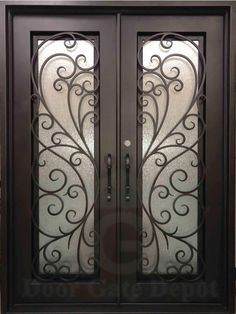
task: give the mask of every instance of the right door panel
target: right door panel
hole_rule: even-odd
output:
[[[194,16],[190,17],[178,16],[124,16],[122,20],[121,53],[122,66],[121,77],[121,113],[122,119],[121,150],[126,166],[128,155],[130,168],[122,173],[121,182],[123,182],[121,219],[122,239],[121,247],[122,295],[123,302],[176,303],[201,303],[212,302],[211,306],[223,300],[225,291],[223,254],[224,248],[224,187],[223,183],[224,137],[224,75],[224,41],[223,18],[219,16]],[[132,144],[127,147],[124,143],[128,140]],[[129,185],[129,197],[127,197],[127,181]]]

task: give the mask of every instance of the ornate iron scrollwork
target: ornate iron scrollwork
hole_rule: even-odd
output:
[[[205,58],[197,43],[180,34],[174,33],[158,33],[144,40],[139,48],[137,57],[139,70],[137,86],[138,90],[138,124],[141,130],[148,120],[152,128],[151,139],[142,155],[138,172],[138,195],[141,211],[139,238],[139,272],[145,275],[153,275],[164,281],[174,281],[178,280],[191,281],[198,280],[204,273],[204,263],[203,258],[199,251],[200,243],[194,245],[190,239],[199,234],[204,222],[205,209],[203,204],[202,191],[205,175],[204,159],[199,150],[199,143],[204,140],[205,124],[201,107],[203,107],[206,98],[204,94],[205,68]],[[175,59],[181,60],[191,69],[194,80],[192,94],[186,110],[179,120],[175,122],[165,136],[159,139],[163,126],[167,120],[170,109],[170,100],[185,89],[184,82],[180,79],[181,69],[177,66],[169,66],[168,71],[165,64]],[[176,216],[178,221],[192,213],[191,201],[197,203],[198,221],[196,228],[187,232],[181,232],[181,223],[173,228],[173,223]],[[175,41],[184,41],[193,47],[198,54],[199,68],[197,69],[189,57],[180,53],[170,52]],[[157,53],[151,56],[149,66],[143,64],[143,50],[146,44],[154,40],[158,42],[161,50],[168,53],[164,58]],[[143,188],[142,183],[144,167],[151,159],[153,163],[151,171],[156,173],[149,189],[147,199],[143,201]],[[172,262],[166,264],[165,271],[160,270],[160,262],[163,257],[160,252],[160,237],[165,245],[167,251],[171,249],[171,241],[175,242],[175,247],[170,253]],[[198,178],[194,187],[187,169],[191,167],[197,168]],[[150,265],[149,255],[144,253],[150,247],[155,257],[155,263]],[[182,167],[180,160],[184,156],[188,156],[189,163],[188,167]],[[147,217],[148,227],[142,224],[143,214]],[[165,172],[168,184],[162,182],[161,175]],[[196,138],[191,139],[190,134],[195,130],[197,134]],[[193,265],[192,260],[197,258],[197,271]],[[152,105],[153,110],[147,110]],[[173,229],[169,227],[172,222]],[[157,203],[162,203],[163,208]],[[181,106],[181,102],[175,105]],[[162,115],[159,113],[162,108]]]
[[[32,56],[31,65],[31,75],[33,88],[32,101],[35,113],[32,120],[32,131],[36,148],[35,156],[32,166],[32,177],[35,188],[35,198],[32,211],[32,221],[37,234],[45,236],[45,240],[34,254],[33,261],[33,274],[40,280],[52,280],[53,278],[66,281],[74,280],[79,276],[93,274],[99,262],[95,254],[87,259],[86,265],[81,260],[84,248],[95,248],[98,244],[98,234],[96,230],[87,227],[88,220],[94,213],[95,204],[99,194],[99,172],[95,160],[94,154],[91,150],[84,134],[84,127],[87,122],[95,126],[99,124],[99,78],[98,74],[99,60],[99,51],[95,41],[84,35],[76,32],[62,32],[49,37],[41,42]],[[60,120],[52,111],[45,96],[43,80],[47,79],[44,75],[47,65],[57,58],[67,61],[56,68],[57,77],[52,87],[57,93],[64,92],[67,100],[63,105],[69,115],[71,124],[76,132],[76,137],[68,131]],[[95,59],[92,66],[86,66],[86,58],[85,54],[79,54],[74,58],[68,53],[56,52],[45,59],[38,70],[38,60],[40,49],[51,41],[62,40],[67,51],[73,51],[80,40],[88,41],[93,47]],[[66,223],[71,226],[70,231],[63,230],[63,225],[58,225],[57,233],[45,231],[39,220],[39,205],[42,201],[47,217],[57,217],[62,214]],[[72,273],[69,265],[62,262],[63,253],[56,243],[62,239],[66,240],[69,249],[72,241],[77,241],[77,248],[76,257],[78,272]],[[94,169],[94,200],[90,204],[88,198],[88,188],[82,175],[80,168],[85,161]],[[77,209],[65,208],[65,198],[77,201]],[[38,173],[43,167],[48,174],[47,182],[39,179]],[[49,163],[47,157],[49,155],[60,162],[64,163],[65,167],[60,167],[57,162]],[[72,108],[71,95],[77,100],[77,114]],[[48,133],[46,142],[44,137],[39,137],[39,129]],[[71,173],[76,178],[76,182],[70,183]],[[45,261],[40,272],[40,257]],[[92,109],[85,112],[82,107],[86,105]],[[64,150],[70,151],[67,155],[63,154]],[[40,112],[39,107],[43,108]]]

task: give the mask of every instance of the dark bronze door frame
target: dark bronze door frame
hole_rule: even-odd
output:
[[[107,312],[126,313],[234,313],[234,115],[236,28],[236,7],[234,1],[204,2],[95,2],[58,1],[50,2],[6,2],[1,3],[0,53],[1,71],[0,76],[2,180],[1,247],[2,313],[61,313],[103,313]],[[94,265],[94,273],[79,272],[76,276],[53,276],[39,271],[39,253],[35,258],[39,241],[39,214],[32,217],[32,207],[39,204],[41,196],[55,195],[48,190],[39,197],[34,183],[40,175],[38,169],[32,180],[32,166],[40,151],[37,137],[40,127],[34,128],[34,124],[40,115],[48,119],[42,126],[45,131],[58,121],[46,112],[41,113],[32,107],[37,101],[43,102],[38,55],[38,45],[45,40],[63,40],[66,48],[72,48],[77,40],[85,40],[94,46],[94,67],[85,68],[77,63],[73,63],[77,70],[66,77],[61,67],[57,72],[59,78],[54,85],[56,92],[61,92],[62,83],[81,72],[93,77],[94,89],[89,90],[86,82],[75,85],[77,96],[84,93],[94,98],[91,103],[95,136],[94,159],[90,156],[99,178],[94,184],[94,192],[98,186],[98,196],[94,202],[95,230],[88,236],[97,235],[94,257],[88,260],[88,265]],[[175,186],[173,176],[179,172],[181,182],[187,181],[187,174],[183,169],[175,168],[169,179],[172,191],[162,182],[153,185],[152,191],[160,189],[159,199],[172,198],[174,211],[180,217],[184,217],[189,211],[188,205],[177,210],[178,200],[185,195],[195,200],[202,211],[198,216],[197,235],[197,253],[193,251],[191,245],[175,231],[165,231],[165,226],[171,219],[171,215],[165,207],[155,219],[152,215],[152,206],[149,201],[149,213],[145,206],[143,171],[144,157],[158,153],[155,165],[162,168],[168,165],[168,155],[150,146],[146,155],[142,143],[147,115],[156,127],[153,144],[158,133],[158,113],[145,112],[148,97],[155,101],[173,80],[175,92],[181,91],[184,83],[178,78],[179,70],[174,67],[176,78],[165,75],[165,62],[154,54],[150,60],[156,62],[157,72],[143,64],[145,44],[156,40],[164,51],[169,49],[173,43],[183,41],[196,48],[199,61],[193,71],[197,75],[193,105],[198,104],[198,114],[194,111],[180,120],[186,130],[191,131],[196,125],[186,119],[196,117],[202,128],[197,131],[198,142],[197,152],[191,147],[186,149],[202,159],[194,167],[198,167],[198,188],[182,190]],[[157,248],[164,243],[168,246],[171,239],[186,244],[192,257],[181,263],[186,256],[181,245],[174,257],[180,269],[176,276],[167,269],[159,273],[154,265],[149,273],[146,268],[150,262],[143,252],[154,243]],[[166,242],[158,242],[155,236],[144,245],[149,232],[143,228],[144,210],[153,227]],[[177,150],[189,142],[187,136],[176,129],[173,133],[174,142],[169,145]],[[56,129],[51,135],[52,144],[62,145],[61,130]],[[145,75],[157,76],[163,81],[155,88],[149,77],[145,87]],[[69,165],[77,169],[81,161],[72,153]],[[78,197],[73,183],[66,192],[71,199]],[[69,209],[67,218],[73,225],[76,213]],[[197,271],[191,260],[196,253]],[[56,167],[49,178],[56,182],[55,175]],[[190,273],[181,272],[184,267],[189,267]],[[54,216],[53,208],[49,203],[48,210]],[[47,266],[55,267],[55,263],[48,262]],[[51,255],[56,260],[57,249]],[[187,58],[190,65],[194,66],[193,62]]]

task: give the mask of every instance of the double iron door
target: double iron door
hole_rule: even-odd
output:
[[[225,170],[224,158],[227,147],[225,132],[227,125],[225,118],[227,112],[225,62],[225,21],[222,15],[120,15],[39,15],[18,15],[14,16],[12,27],[12,90],[10,127],[12,131],[11,154],[12,176],[11,227],[9,251],[12,259],[9,271],[9,304],[18,311],[95,311],[180,312],[223,311],[228,294],[226,247],[227,235],[225,201]]]

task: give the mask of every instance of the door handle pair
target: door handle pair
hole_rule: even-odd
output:
[[[130,200],[130,159],[129,154],[126,154],[125,159],[125,168],[126,172],[125,187],[125,200],[128,201]],[[111,154],[108,154],[107,157],[107,201],[111,201],[112,195],[112,187],[111,178],[112,162],[112,158]]]

